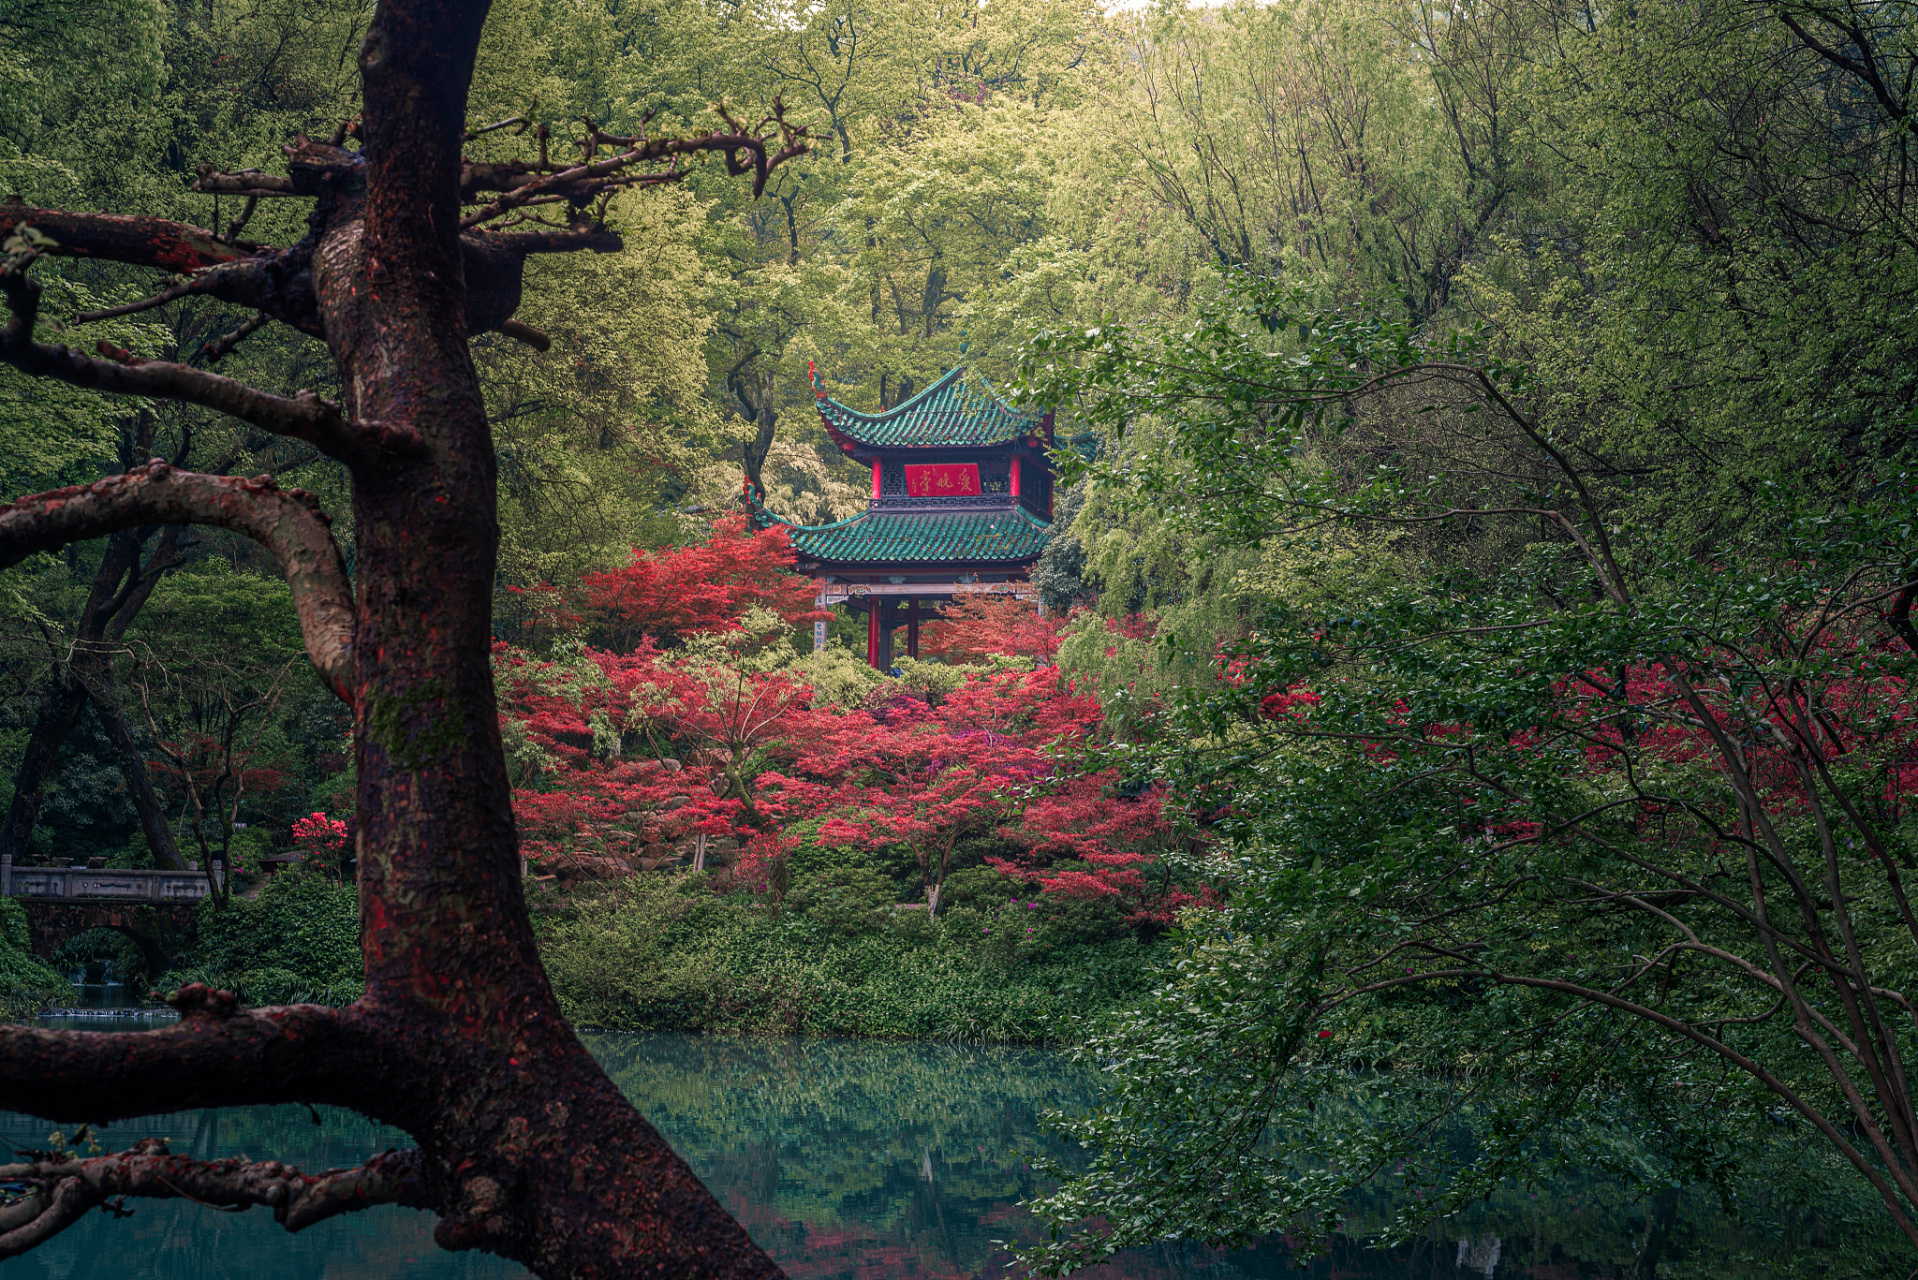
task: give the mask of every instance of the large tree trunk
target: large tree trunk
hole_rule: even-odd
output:
[[[17,864],[28,851],[44,796],[45,786],[58,759],[59,750],[79,720],[87,702],[85,691],[79,684],[57,671],[41,696],[27,744],[13,778],[13,792],[4,827],[0,832],[0,853],[12,857]]]
[[[169,528],[143,567],[142,550],[152,530],[124,530],[113,535],[80,614],[71,651],[54,657],[26,750],[14,776],[14,790],[4,829],[0,829],[0,852],[18,859],[29,849],[47,783],[58,761],[59,752],[91,700],[117,756],[145,836],[157,863],[163,868],[184,870],[147,772],[144,754],[136,746],[111,693],[111,648],[117,645],[170,564],[177,545],[177,528]]]
[[[239,1009],[231,995],[193,986],[172,997],[184,1014],[177,1027],[127,1036],[0,1028],[0,1096],[53,1120],[104,1120],[195,1106],[290,1101],[342,1103],[407,1130],[420,1148],[316,1179],[276,1165],[234,1170],[136,1149],[86,1172],[42,1163],[8,1172],[43,1189],[44,1211],[11,1231],[0,1214],[0,1257],[32,1245],[108,1193],[183,1194],[227,1204],[270,1204],[290,1229],[367,1203],[394,1202],[437,1210],[442,1246],[494,1250],[546,1276],[772,1277],[780,1273],[610,1082],[564,1020],[540,965],[526,908],[489,657],[496,551],[495,456],[466,340],[474,321],[464,277],[504,255],[498,243],[536,237],[461,234],[463,107],[486,5],[443,0],[389,0],[379,8],[360,53],[365,108],[361,151],[304,143],[292,149],[288,190],[316,195],[315,237],[275,257],[279,282],[305,271],[312,291],[259,296],[262,309],[296,310],[302,295],[317,305],[289,321],[323,333],[341,370],[345,404],[270,397],[213,375],[109,353],[111,363],[28,342],[22,331],[38,294],[16,275],[5,281],[15,318],[0,354],[26,370],[123,391],[150,385],[315,443],[348,465],[353,483],[357,607],[346,599],[343,565],[308,495],[155,466],[0,510],[0,568],[39,546],[165,517],[225,525],[262,541],[286,569],[316,665],[355,708],[359,888],[367,994],[354,1007]],[[631,160],[715,149],[762,185],[769,162],[763,138],[717,134],[684,144],[625,141]],[[200,243],[190,228],[142,232],[172,252]],[[604,244],[581,233],[558,247]],[[222,280],[252,268],[226,260]],[[511,305],[487,323],[511,324]]]
[[[145,756],[133,736],[110,680],[103,677],[91,683],[89,691],[93,706],[108,740],[116,752],[131,801],[136,811],[143,835],[157,865],[163,869],[186,870],[186,863],[179,853],[165,812],[153,787]]]

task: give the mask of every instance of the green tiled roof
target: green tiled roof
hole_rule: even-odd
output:
[[[1001,401],[981,377],[976,384],[964,378],[965,369],[957,367],[907,401],[878,415],[859,412],[825,396],[814,371],[814,383],[818,409],[830,431],[871,447],[977,447],[1007,443],[1032,434],[1043,434],[1047,426],[1045,415],[1020,414]]]
[[[795,549],[804,557],[834,563],[1016,562],[1034,558],[1044,549],[1051,526],[1016,506],[993,510],[921,511],[897,513],[869,512],[826,526],[798,526],[770,517],[771,521],[787,527]]]

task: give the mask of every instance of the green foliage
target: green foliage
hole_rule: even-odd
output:
[[[853,937],[883,929],[898,898],[893,878],[863,867],[827,867],[797,876],[785,902],[785,909],[805,917],[830,936]]]
[[[1874,1062],[1918,1052],[1905,1020],[1853,1024],[1844,1055],[1809,1055],[1810,1021],[1912,974],[1915,934],[1894,866],[1910,864],[1911,814],[1903,802],[1910,649],[1890,641],[1877,609],[1910,579],[1912,524],[1903,500],[1839,505],[1822,485],[1767,481],[1750,504],[1768,545],[1695,552],[1696,526],[1626,523],[1608,503],[1603,469],[1575,460],[1542,417],[1554,391],[1468,334],[1441,345],[1372,309],[1325,309],[1283,282],[1240,277],[1197,327],[1040,339],[1034,363],[1055,389],[1078,381],[1088,414],[1119,429],[1149,414],[1151,446],[1096,465],[1129,512],[1163,501],[1175,528],[1263,548],[1246,621],[1181,688],[1152,741],[1112,752],[1129,774],[1160,777],[1207,809],[1237,863],[1228,911],[1188,918],[1175,978],[1093,1040],[1088,1051],[1119,1065],[1104,1104],[1063,1124],[1099,1152],[1090,1168],[1038,1206],[1056,1232],[1031,1258],[1056,1272],[1168,1234],[1238,1244],[1278,1230],[1323,1243],[1355,1191],[1385,1176],[1420,1192],[1384,1230],[1399,1240],[1515,1178],[1586,1166],[1643,1190],[1696,1181],[1730,1201],[1769,1159],[1774,1117],[1898,1132],[1912,1103],[1904,1085],[1858,1087]],[[1471,422],[1475,453],[1421,479],[1410,461],[1352,469],[1350,438],[1421,445],[1421,416]],[[1817,957],[1827,935],[1845,938],[1848,980],[1810,995],[1778,948]],[[1643,1158],[1620,1162],[1601,1136],[1619,1119],[1643,1134]],[[1906,492],[1910,478],[1895,459],[1867,469],[1878,493]],[[1863,1181],[1879,1164],[1832,1137]],[[1885,1204],[1901,1213],[1911,1192],[1883,1183]],[[1468,536],[1447,542],[1428,531],[1470,521]]]
[[[1092,943],[1062,933],[1030,947],[1006,947],[983,932],[981,913],[966,907],[935,924],[922,909],[893,906],[892,882],[875,872],[854,868],[800,877],[777,919],[733,898],[717,898],[696,878],[648,875],[585,895],[539,917],[542,957],[568,1015],[584,1025],[616,1029],[866,1036],[967,1041],[1047,1041],[1065,1035],[1074,1019],[1112,1007],[1143,987],[1152,952],[1129,936]]]
[[[167,991],[194,980],[234,990],[251,1004],[299,1002],[345,1004],[357,999],[363,988],[356,889],[309,871],[285,871],[267,879],[253,898],[234,896],[222,908],[209,899],[202,900],[198,917],[198,947],[189,967],[168,973],[157,985]]]
[[[941,891],[941,908],[996,908],[1016,895],[1017,885],[994,869],[987,867],[968,867],[950,872]]]
[[[1092,1046],[1118,1064],[1108,1104],[1076,1122],[1104,1161],[1051,1204],[1060,1224],[1105,1212],[1123,1240],[1323,1229],[1362,1169],[1391,1167],[1429,1215],[1459,1208],[1523,1161],[1578,1162],[1645,1191],[1692,1176],[1733,1195],[1732,1167],[1770,1168],[1770,1106],[1658,1041],[1525,993],[1454,978],[1313,1013],[1331,971],[1433,909],[1492,922],[1470,940],[1472,963],[1595,982],[1664,935],[1539,886],[1599,882],[1622,833],[1597,820],[1541,848],[1493,839],[1487,813],[1548,828],[1585,812],[1726,815],[1722,780],[1694,761],[1654,759],[1627,784],[1565,740],[1527,756],[1511,743],[1559,714],[1559,681],[1680,658],[1712,672],[1732,702],[1833,675],[1816,649],[1740,667],[1710,650],[1792,630],[1851,572],[1882,608],[1910,576],[1914,540],[1895,509],[1852,521],[1858,499],[1904,502],[1918,384],[1908,82],[1908,14],[1786,7],[1812,35],[1728,1],[1621,9],[1298,0],[1103,16],[1086,0],[555,3],[501,0],[487,24],[469,114],[595,120],[615,131],[708,127],[714,98],[755,117],[779,95],[817,144],[752,202],[707,172],[612,207],[625,250],[536,260],[519,317],[553,336],[545,354],[492,334],[474,343],[499,452],[502,575],[516,586],[562,579],[695,534],[700,517],[733,508],[742,447],[775,431],[763,469],[774,508],[812,521],[850,514],[865,492],[812,414],[809,360],[849,404],[888,406],[962,359],[999,376],[1031,324],[1024,388],[1097,437],[1096,461],[1065,459],[1055,540],[1033,575],[1050,608],[1097,602],[1066,640],[1061,666],[1097,677],[1117,767],[1174,785],[1236,868],[1231,910],[1188,919],[1176,967]],[[1144,991],[1150,956],[1108,899],[1031,903],[983,861],[996,836],[960,846],[938,920],[896,902],[914,877],[911,851],[821,845],[815,824],[793,827],[785,911],[659,875],[545,904],[541,941],[569,1009],[599,1025],[1021,1039],[1063,1034],[1061,1015],[1110,1010]],[[230,227],[234,208],[182,190],[195,164],[270,167],[295,132],[323,137],[355,112],[363,0],[47,1],[0,12],[0,179],[31,202],[143,212]],[[252,861],[308,806],[350,809],[341,715],[307,675],[286,599],[254,552],[205,533],[115,656],[151,716],[140,745],[156,754],[236,736],[254,775],[192,826]],[[360,969],[351,889],[292,874],[208,914],[194,972],[258,1000],[351,998]],[[122,460],[143,409],[0,370],[0,492],[84,481]],[[0,768],[9,777],[97,551],[16,569],[5,586]],[[111,754],[85,723],[50,786],[37,850],[141,860]],[[904,692],[938,705],[965,671],[909,661],[894,682],[839,645],[798,658],[776,641],[745,657],[805,679],[816,703],[852,709]],[[158,406],[159,435],[246,474],[266,468],[340,501],[335,468],[198,412]],[[181,358],[240,318],[194,300],[87,331],[153,357]],[[39,265],[50,319],[143,296],[153,281],[108,263],[47,260]],[[260,334],[221,367],[274,390],[325,384],[308,339]],[[1918,961],[1887,923],[1898,904],[1875,886],[1853,900],[1873,961],[1896,985]],[[1849,749],[1826,767],[1848,795],[1897,796],[1886,752]],[[0,947],[0,1003],[59,989],[14,943]],[[268,200],[246,234],[285,244],[304,232],[298,209]],[[508,724],[514,778],[537,785],[554,760]],[[1721,991],[1672,995],[1696,1019],[1756,1012]],[[1911,851],[1910,819],[1870,812],[1889,855]],[[532,138],[494,132],[474,145],[489,160],[531,154]],[[1683,874],[1717,877],[1719,850],[1686,836]],[[1830,834],[1800,813],[1775,824],[1792,851]],[[1635,1164],[1600,1121],[1619,1118],[1652,1136]],[[531,628],[527,596],[501,592],[500,634]],[[1407,721],[1461,730],[1379,750]],[[1733,1033],[1769,1060],[1791,1044],[1761,1028]],[[686,655],[718,671],[745,658],[715,641]],[[1476,1144],[1462,1157],[1432,1135],[1442,1113]],[[1783,1074],[1823,1106],[1830,1092],[1795,1066]]]
[[[76,996],[66,979],[33,956],[30,950],[29,926],[24,909],[11,897],[0,898],[0,1018],[11,1020],[27,1016],[45,1007],[75,1002]]]

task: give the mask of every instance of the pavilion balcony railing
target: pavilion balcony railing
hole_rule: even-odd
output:
[[[876,512],[893,512],[964,509],[983,510],[1011,510],[1019,500],[1008,494],[985,493],[976,495],[915,497],[887,495],[869,500],[869,510]]]
[[[0,856],[0,896],[37,900],[79,900],[166,903],[198,901],[210,892],[207,875],[200,870],[174,871],[105,869],[85,867],[15,867],[11,855]],[[212,864],[213,876],[224,885],[224,868],[218,860]]]
[[[862,599],[870,597],[923,598],[933,599],[970,595],[1003,595],[1021,599],[1038,599],[1038,588],[1030,582],[959,583],[949,582],[859,583],[836,582],[822,583],[815,596],[815,607],[825,608],[853,599]]]

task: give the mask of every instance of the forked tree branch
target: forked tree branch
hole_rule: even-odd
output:
[[[566,167],[546,161],[537,164],[465,165],[462,185],[468,198],[481,189],[497,189],[501,194],[461,220],[463,229],[476,227],[523,206],[562,200],[577,205],[623,187],[655,185],[677,181],[690,171],[678,167],[678,158],[720,152],[730,176],[752,175],[754,197],[761,195],[771,170],[807,151],[806,130],[787,121],[782,100],[775,98],[772,112],[750,129],[721,107],[718,111],[727,128],[685,138],[608,134],[587,120],[582,160]],[[639,167],[663,160],[673,161],[673,168],[642,172]],[[613,148],[613,153],[601,159],[595,156],[600,147]]]
[[[35,254],[25,254],[0,268],[0,287],[10,314],[6,326],[0,330],[0,359],[30,375],[49,377],[88,389],[182,401],[223,412],[273,433],[304,440],[332,456],[343,456],[357,441],[357,435],[335,405],[308,391],[290,398],[272,395],[229,378],[184,365],[140,358],[103,342],[98,348],[108,359],[89,357],[67,347],[43,344],[34,339],[42,290],[27,270]]]
[[[253,1162],[242,1156],[202,1162],[170,1154],[164,1139],[149,1138],[122,1152],[83,1159],[55,1152],[33,1153],[39,1158],[0,1167],[0,1181],[24,1185],[27,1190],[11,1203],[0,1203],[0,1260],[23,1253],[51,1238],[96,1207],[125,1217],[124,1198],[187,1199],[218,1208],[240,1210],[258,1205],[272,1208],[274,1219],[292,1233],[335,1216],[385,1203],[427,1210],[438,1206],[418,1150],[390,1151],[353,1168],[308,1174],[276,1161]]]
[[[353,593],[340,550],[314,497],[300,489],[280,490],[269,475],[246,479],[182,471],[159,459],[97,482],[25,497],[0,509],[0,570],[32,554],[125,529],[168,524],[212,525],[253,538],[274,555],[291,589],[309,657],[327,686],[350,705],[354,701],[353,638],[357,615]]]

